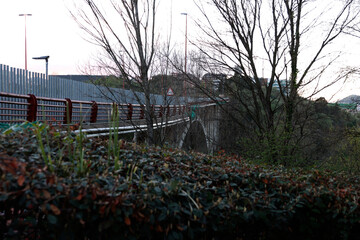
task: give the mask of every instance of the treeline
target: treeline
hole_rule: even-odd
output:
[[[360,115],[355,113],[351,113],[342,109],[337,105],[329,104],[324,98],[320,98],[315,101],[302,99],[301,105],[298,108],[298,113],[295,120],[299,125],[294,132],[293,139],[288,146],[284,145],[284,137],[280,133],[274,142],[269,143],[266,138],[260,135],[256,125],[247,114],[243,114],[240,110],[234,117],[234,114],[223,114],[223,118],[220,125],[221,140],[219,143],[219,147],[229,152],[235,153],[258,162],[269,163],[278,163],[289,166],[308,167],[320,167],[329,168],[335,170],[343,170],[351,173],[360,172],[360,162],[357,160],[360,153]],[[279,132],[283,125],[282,117],[280,114],[276,121],[278,125],[276,128]],[[225,112],[232,110],[232,104],[236,104],[236,99],[231,99],[229,106],[224,107]],[[284,159],[282,154],[285,150],[286,146],[292,152]],[[239,124],[238,119],[241,119],[242,124]]]

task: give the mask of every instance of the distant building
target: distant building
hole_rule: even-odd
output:
[[[190,95],[195,95],[194,91],[196,90],[195,87],[199,83],[199,79],[194,75],[190,74],[176,73],[172,73],[168,75],[161,74],[152,76],[151,81],[150,79],[151,89],[154,93],[161,94],[163,94],[168,91],[169,88],[171,88],[176,96],[181,96],[185,94]]]
[[[279,82],[277,80],[275,80],[273,86],[273,87],[278,89],[279,91],[280,89],[280,88],[281,85],[281,89],[283,89],[283,91],[288,88],[288,81],[286,80],[280,80]],[[279,84],[280,81],[280,87]]]
[[[207,73],[202,77],[202,81],[208,86],[212,86],[213,87],[213,91],[219,91],[220,93],[223,92],[224,88],[225,81],[227,80],[227,75],[225,74],[221,74]]]
[[[284,93],[289,92],[289,81],[287,80],[282,80],[276,81],[278,80],[274,80],[273,87],[274,88],[280,91],[281,89],[283,92]],[[268,79],[267,82],[267,84],[269,84],[269,80],[271,79]],[[279,81],[280,83],[280,84],[279,86]]]
[[[261,86],[262,86],[266,87],[268,82],[268,79],[266,78],[259,78],[259,79]]]

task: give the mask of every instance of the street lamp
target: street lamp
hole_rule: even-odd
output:
[[[25,69],[27,72],[27,44],[26,31],[27,33],[26,28],[26,17],[28,16],[32,16],[32,14],[19,14],[19,16],[24,16],[25,20]]]
[[[48,62],[49,56],[43,56],[39,57],[33,57],[33,59],[38,60],[45,60],[46,64],[46,79],[48,79]]]
[[[187,38],[188,40],[187,35],[187,18],[188,14],[186,13],[181,13],[181,15],[185,15],[186,19],[185,30],[185,67],[184,65],[185,76],[187,73]],[[185,94],[185,98],[187,94],[186,93],[186,80],[185,78],[184,80],[184,84]],[[184,77],[186,78],[186,76]]]

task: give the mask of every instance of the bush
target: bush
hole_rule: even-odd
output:
[[[278,167],[270,168],[253,165],[238,157],[224,155],[212,156],[194,153],[190,154],[174,149],[142,146],[118,141],[120,169],[115,171],[115,157],[110,155],[108,140],[83,138],[82,142],[83,156],[79,155],[78,136],[70,135],[63,136],[49,127],[46,132],[48,139],[44,145],[46,156],[53,160],[46,164],[42,156],[43,151],[38,149],[38,142],[31,130],[2,136],[0,142],[0,234],[3,239],[257,239],[353,239],[358,236],[360,215],[359,206],[359,178],[349,179],[345,176],[337,176],[330,172],[308,171]],[[84,161],[82,171],[78,168],[80,160]]]

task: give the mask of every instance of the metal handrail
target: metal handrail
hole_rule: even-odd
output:
[[[0,92],[0,122],[6,123],[23,122],[25,118],[29,122],[38,121],[45,121],[58,124],[66,124],[83,122],[88,123],[111,122],[111,113],[115,106],[119,113],[119,120],[130,120],[144,119],[144,105],[125,103],[119,104],[106,102],[84,101],[67,99],[62,99],[43,97],[38,97],[32,94],[24,95],[10,93]],[[190,108],[185,105],[169,105],[165,106],[161,105],[152,105],[152,116],[159,117],[165,116],[169,117],[174,116],[182,116],[185,112],[184,110]],[[16,115],[16,119],[12,118]]]

